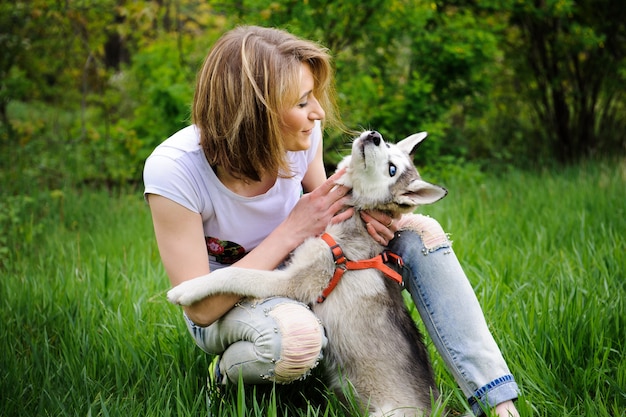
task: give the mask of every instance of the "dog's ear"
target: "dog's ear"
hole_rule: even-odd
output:
[[[416,151],[419,145],[427,136],[427,132],[421,132],[412,135],[408,137],[397,143],[397,146],[402,150],[411,156]]]
[[[431,204],[443,198],[447,195],[447,190],[444,188],[427,182],[420,179],[415,179],[408,185],[406,189],[398,198],[398,203],[405,205],[417,206],[418,205]]]

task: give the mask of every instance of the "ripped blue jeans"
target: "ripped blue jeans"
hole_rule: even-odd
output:
[[[306,305],[292,299],[280,297],[256,300],[245,299],[239,302],[227,313],[214,323],[207,327],[196,326],[185,314],[185,319],[189,330],[197,345],[207,353],[221,355],[218,373],[223,379],[217,382],[224,384],[229,381],[235,384],[240,376],[245,383],[253,384],[272,383],[285,384],[306,378],[323,357],[323,351],[327,341],[322,323]]]
[[[489,330],[475,294],[458,260],[444,231],[436,220],[422,215],[411,215],[389,245],[390,250],[402,256],[405,264],[412,271],[405,285],[411,295],[434,345],[467,398],[475,414],[480,415],[484,407],[491,407],[504,401],[517,398],[519,390],[498,347]],[[282,345],[288,333],[278,330],[283,308],[288,313],[284,316],[293,317],[294,312],[303,315],[313,331],[316,321],[303,312],[306,307],[295,301],[277,297],[252,303],[248,302],[240,303],[217,322],[208,327],[199,327],[186,318],[189,330],[198,345],[208,353],[221,354],[220,369],[227,378],[235,381],[241,372],[246,383],[258,383],[276,380],[276,365],[280,360]],[[308,340],[311,335],[322,338],[308,353],[312,368],[322,356],[322,350],[327,341],[322,332],[320,337],[314,332],[304,336]],[[296,379],[307,376],[311,369],[301,367],[287,374]],[[284,308],[285,303],[298,305],[288,309]]]
[[[406,266],[411,270],[410,279],[405,284],[418,310],[428,332],[434,344],[453,376],[468,399],[474,413],[479,416],[482,412],[481,407],[491,407],[504,401],[518,398],[519,389],[489,329],[475,294],[452,248],[449,239],[437,221],[429,217],[421,215],[412,215],[406,225],[406,229],[398,231],[388,248],[402,257]]]

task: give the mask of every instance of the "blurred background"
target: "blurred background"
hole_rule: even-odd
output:
[[[449,188],[449,197],[421,211],[438,219],[453,238],[455,248],[482,305],[489,324],[523,392],[517,406],[523,416],[626,417],[626,62],[626,8],[623,0],[371,0],[365,1],[267,0],[0,0],[0,324],[0,416],[206,416],[206,373],[211,358],[196,348],[186,332],[179,309],[164,299],[169,283],[162,268],[148,208],[142,197],[142,168],[151,150],[173,133],[188,124],[196,73],[215,40],[235,25],[250,24],[279,27],[328,47],[334,57],[340,114],[348,129],[376,129],[393,142],[419,130],[430,132],[414,160],[424,178]],[[219,416],[356,416],[321,390],[310,404],[309,390],[275,391],[262,398],[249,390],[213,404]],[[453,417],[467,412],[467,402],[427,339],[440,389]],[[325,162],[329,172],[349,149],[350,135],[329,129],[325,135]]]
[[[581,160],[626,154],[626,8],[620,0],[546,0],[531,2],[512,0],[460,0],[442,1],[402,0],[338,1],[249,0],[219,1],[179,0],[66,0],[33,0],[0,3],[0,158],[2,195],[20,193],[24,186],[53,189],[82,184],[140,184],[143,162],[152,149],[176,130],[188,124],[196,71],[213,42],[225,31],[241,23],[280,27],[328,47],[335,59],[341,116],[349,129],[371,128],[394,140],[424,129],[430,134],[416,162],[436,169],[466,164],[478,170],[534,169],[548,165],[577,163]],[[326,165],[332,169],[351,138],[338,132],[326,132]]]

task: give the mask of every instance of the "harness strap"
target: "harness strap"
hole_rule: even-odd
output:
[[[341,248],[329,234],[325,233],[321,237],[330,247],[336,267],[333,276],[326,287],[317,299],[317,303],[322,303],[334,289],[341,279],[346,270],[357,270],[374,268],[382,272],[386,277],[391,279],[401,285],[403,281],[401,274],[386,264],[393,262],[399,267],[403,267],[403,261],[400,256],[390,251],[385,250],[380,254],[370,259],[355,261],[348,260],[345,256]]]

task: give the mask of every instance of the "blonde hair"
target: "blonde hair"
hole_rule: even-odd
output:
[[[313,42],[301,39],[283,30],[250,26],[242,26],[229,31],[217,41],[208,54],[198,75],[192,110],[192,122],[199,128],[201,145],[211,166],[219,165],[236,178],[255,181],[259,181],[263,172],[274,172],[287,176],[291,174],[281,134],[281,112],[297,104],[299,98],[300,78],[302,63],[309,63],[314,79],[314,94],[326,112],[326,122],[335,122],[335,101],[331,58],[327,49]]]

